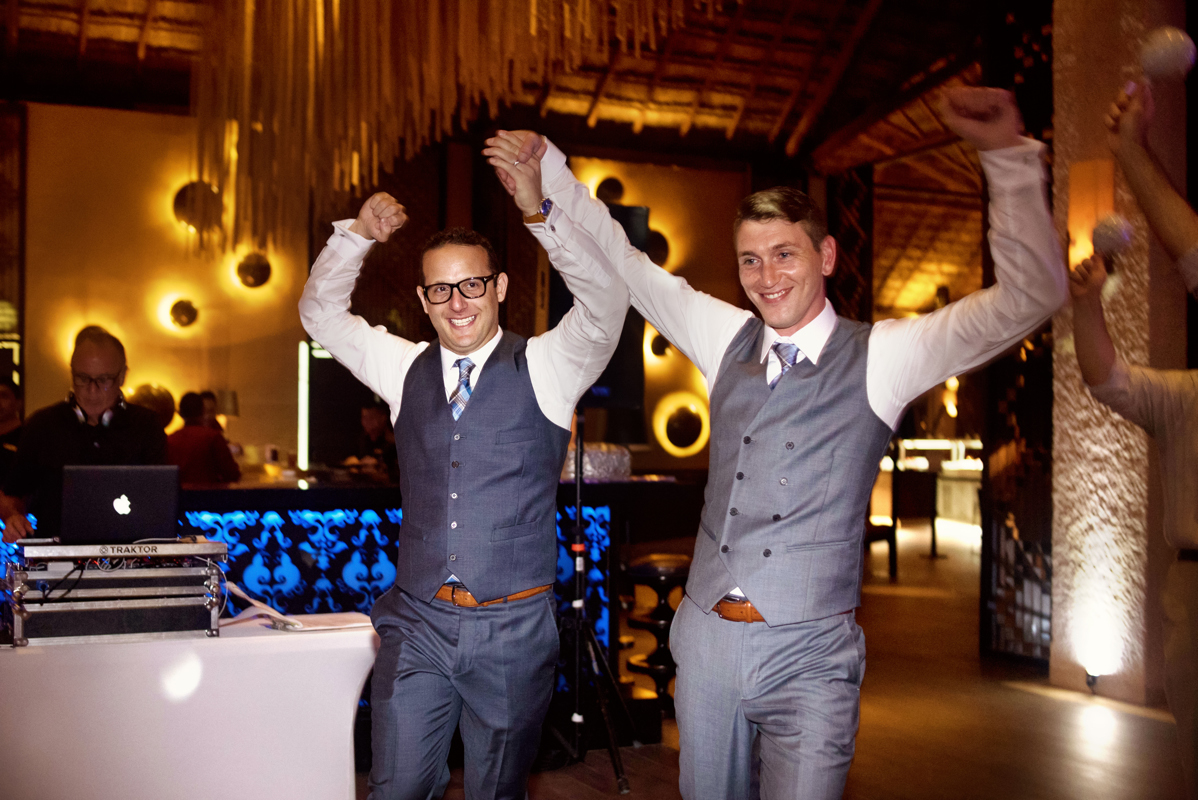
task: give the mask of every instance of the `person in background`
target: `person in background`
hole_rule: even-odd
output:
[[[373,397],[362,406],[360,413],[361,432],[358,441],[355,455],[358,465],[369,467],[381,477],[393,479],[398,476],[398,461],[394,433],[390,421],[390,408],[376,397]]]
[[[167,462],[179,466],[180,482],[185,485],[236,482],[240,477],[240,469],[231,454],[229,446],[222,433],[217,429],[208,426],[202,395],[189,391],[180,399],[179,412],[184,421],[184,426],[169,436],[167,442]]]
[[[1152,436],[1160,455],[1164,509],[1163,532],[1166,543],[1177,552],[1162,589],[1166,698],[1175,720],[1180,756],[1189,798],[1198,798],[1198,498],[1192,486],[1198,471],[1198,370],[1162,370],[1127,364],[1117,353],[1106,326],[1102,303],[1102,290],[1107,278],[1107,264],[1100,255],[1080,263],[1071,274],[1075,348],[1082,376],[1093,397]],[[1149,225],[1172,257],[1190,293],[1198,292],[1198,216],[1170,183],[1147,149],[1146,136],[1153,109],[1150,87],[1132,84],[1119,94],[1107,117],[1108,142]]]
[[[204,390],[197,395],[201,398],[203,405],[203,411],[202,424],[207,427],[224,433],[223,427],[217,418],[218,412],[218,407],[216,394],[210,390]]]
[[[0,378],[0,486],[7,477],[10,469],[15,461],[19,440],[23,430],[22,418],[23,400],[21,389],[10,377]]]
[[[61,527],[62,468],[67,465],[150,465],[166,463],[166,436],[153,410],[126,403],[122,389],[128,370],[124,345],[104,328],[94,325],[83,328],[77,336],[70,363],[73,391],[63,401],[37,411],[28,419],[21,436],[13,468],[5,480],[0,498],[0,515],[4,522],[4,540],[11,542],[27,537],[34,531],[26,512],[37,518],[39,536],[57,536]]]

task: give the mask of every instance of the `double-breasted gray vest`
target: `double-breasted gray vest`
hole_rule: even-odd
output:
[[[401,410],[394,427],[405,517],[399,535],[396,587],[430,603],[439,588],[453,573],[478,601],[486,601],[554,582],[557,556],[556,523],[556,492],[571,433],[548,420],[539,407],[528,372],[525,339],[505,331],[478,378],[460,419],[455,421],[446,398],[439,344],[433,343],[416,358],[405,378]]]
[[[806,358],[788,371],[771,391],[765,379],[766,367],[760,357],[765,324],[755,316],[740,329],[723,357],[711,400],[710,468],[700,528],[686,592],[705,612],[738,585],[771,626],[818,619],[856,608],[860,598],[864,527],[873,483],[892,431],[871,409],[867,395],[866,372],[870,326],[840,318],[816,365]]]

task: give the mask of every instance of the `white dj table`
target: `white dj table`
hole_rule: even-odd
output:
[[[119,798],[123,800],[275,800],[352,800],[354,796],[353,724],[361,691],[374,659],[378,638],[371,627],[347,630],[283,632],[248,623],[223,629],[220,637],[45,645],[0,649],[0,793],[3,797],[72,798]]]

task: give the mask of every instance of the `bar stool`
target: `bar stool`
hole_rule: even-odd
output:
[[[628,620],[629,627],[651,632],[656,640],[656,648],[650,654],[633,656],[628,659],[628,670],[650,676],[655,683],[663,715],[669,718],[674,716],[673,701],[668,692],[669,681],[676,675],[676,666],[671,656],[668,645],[670,628],[675,612],[669,605],[669,595],[674,588],[684,586],[688,577],[692,556],[681,554],[651,554],[634,560],[625,572],[633,584],[646,586],[654,590],[657,596],[657,604],[649,613],[631,615]]]

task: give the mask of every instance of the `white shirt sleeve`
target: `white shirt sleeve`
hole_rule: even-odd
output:
[[[555,205],[545,223],[535,223],[527,226],[546,251],[553,266],[558,270],[574,298],[574,305],[553,329],[529,340],[527,348],[529,375],[539,406],[548,419],[563,428],[569,429],[578,400],[603,372],[618,344],[629,304],[628,293],[622,280],[616,279],[584,254],[597,248],[588,233],[575,227],[565,210]],[[579,258],[567,243],[587,241],[583,257]]]
[[[1035,330],[1067,300],[1067,275],[1056,231],[1047,208],[1041,144],[1029,139],[1019,146],[980,153],[989,186],[990,245],[994,260],[996,284],[960,299],[935,312],[917,317],[883,321],[874,325],[870,339],[867,372],[868,396],[872,410],[894,429],[907,405],[936,384],[987,362]]]
[[[695,290],[684,280],[655,265],[646,255],[631,245],[619,223],[612,219],[605,205],[592,197],[586,187],[576,179],[567,167],[565,155],[551,143],[541,165],[543,190],[556,206],[562,208],[573,222],[573,233],[561,241],[561,247],[576,259],[618,276],[626,285],[632,304],[654,328],[674,344],[706,376],[709,394],[712,389],[720,362],[732,339],[753,313]]]
[[[393,424],[399,414],[404,378],[414,359],[428,344],[415,343],[391,334],[382,326],[372,328],[364,319],[349,312],[350,299],[364,259],[375,242],[348,231],[352,220],[334,222],[334,233],[314,263],[299,303],[301,321],[308,334],[354,375],[389,405]]]

